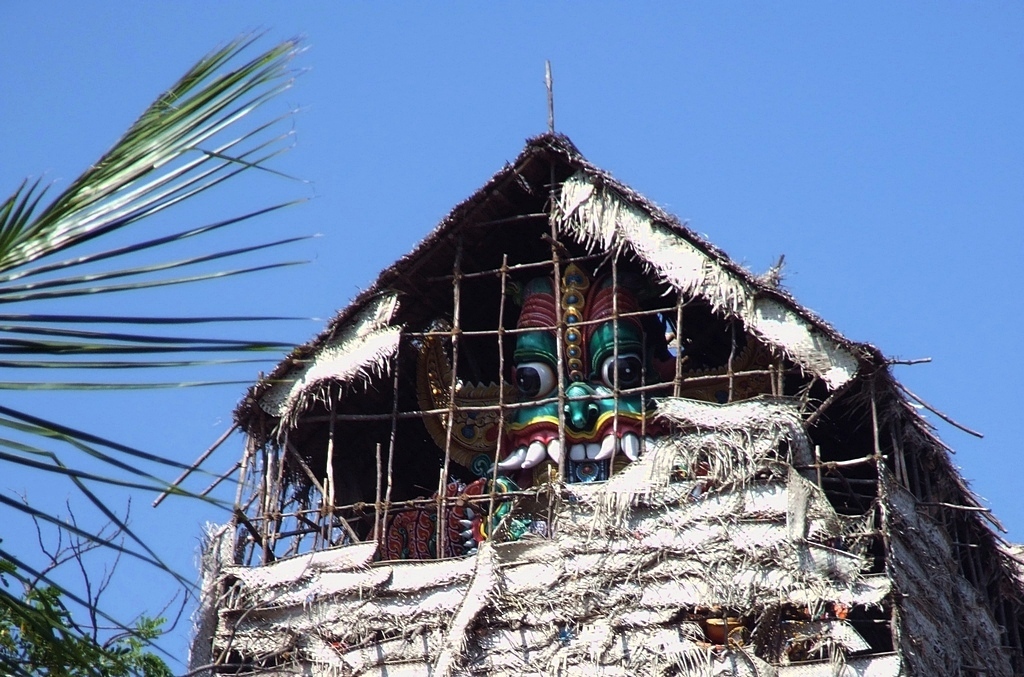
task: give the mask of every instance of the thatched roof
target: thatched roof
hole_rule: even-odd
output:
[[[553,220],[562,238],[579,241],[592,250],[626,248],[678,292],[703,298],[717,311],[740,320],[746,329],[825,384],[831,393],[849,388],[858,373],[877,376],[876,395],[917,434],[923,445],[937,451],[936,457],[957,496],[955,500],[980,509],[981,505],[941,450],[948,450],[889,371],[888,362],[877,347],[848,339],[786,292],[760,279],[660,207],[586,160],[567,136],[549,133],[528,140],[521,154],[448,214],[414,250],[384,270],[373,284],[336,315],[316,338],[297,348],[271,372],[251,387],[236,409],[235,418],[243,430],[260,443],[294,425],[303,410],[324,397],[331,384],[346,384],[386,370],[388,358],[397,351],[402,327],[428,321],[414,306],[431,282],[451,273],[452,237],[461,231],[491,249],[496,238],[514,239],[520,222],[516,215],[532,206],[537,213],[548,196],[552,178],[562,186]]]
[[[546,200],[552,179],[563,184],[554,220],[561,237],[581,241],[591,249],[627,248],[679,292],[704,298],[715,310],[741,320],[746,329],[821,380],[832,392],[849,386],[857,372],[877,373],[886,387],[877,395],[890,401],[929,446],[946,450],[888,370],[888,361],[875,346],[849,340],[811,310],[799,304],[789,293],[763,281],[653,202],[586,160],[568,136],[548,133],[528,140],[522,152],[472,195],[454,208],[415,249],[384,270],[373,284],[337,314],[317,337],[296,349],[248,391],[234,412],[237,423],[259,442],[295,423],[300,412],[323,396],[332,383],[347,383],[386,368],[386,360],[398,349],[400,328],[410,322],[398,312],[403,302],[417,299],[432,280],[450,273],[453,234],[470,232],[475,240],[489,244],[497,236],[514,237],[519,221],[508,214]],[[965,504],[982,507],[944,455],[939,454]]]
[[[291,418],[329,381],[346,381],[371,368],[397,347],[397,335],[381,336],[380,331],[392,324],[396,306],[408,297],[415,298],[431,276],[445,274],[432,261],[439,250],[450,250],[453,234],[466,231],[482,242],[495,235],[513,235],[520,224],[508,214],[547,197],[550,166],[557,166],[555,179],[563,184],[556,220],[560,237],[579,241],[592,249],[626,248],[677,290],[705,298],[716,310],[740,319],[749,330],[835,390],[847,384],[863,363],[884,364],[879,352],[871,346],[850,341],[782,290],[760,280],[670,214],[586,160],[569,139],[562,134],[546,134],[529,140],[517,159],[497,172],[482,188],[453,209],[414,250],[383,271],[375,282],[337,315],[319,336],[296,350],[249,390],[236,410],[236,421],[251,434],[259,435],[266,416]]]
[[[522,671],[591,675],[596,664],[609,674],[719,674],[710,661],[740,661],[722,674],[943,674],[953,671],[1007,676],[1024,668],[1024,587],[1020,551],[1000,541],[995,520],[970,491],[920,410],[928,406],[898,383],[879,349],[848,340],[781,289],[751,274],[672,216],[586,160],[565,136],[549,134],[529,140],[522,153],[449,214],[419,246],[387,269],[312,341],[298,349],[250,389],[234,414],[255,448],[289,448],[307,421],[350,417],[340,437],[351,460],[383,439],[426,440],[420,421],[368,429],[366,440],[352,438],[358,422],[400,408],[398,371],[393,392],[380,387],[390,370],[400,368],[403,340],[414,347],[437,318],[451,312],[461,279],[473,277],[461,327],[466,330],[495,328],[494,308],[504,308],[505,280],[493,281],[493,271],[552,262],[552,247],[569,246],[574,256],[612,252],[654,281],[659,293],[740,326],[795,377],[763,397],[715,405],[673,396],[657,397],[656,411],[672,431],[638,462],[598,486],[564,485],[553,509],[560,527],[550,539],[484,543],[475,557],[434,562],[387,562],[368,567],[377,543],[370,542],[273,561],[271,538],[252,538],[266,553],[263,567],[244,566],[225,540],[223,561],[208,566],[205,645],[246,664],[326,665],[342,674],[397,674],[399,664],[418,674],[431,665],[436,674],[516,674]],[[757,634],[798,609],[824,644],[837,649],[830,662],[799,667],[776,664],[778,637]],[[737,609],[748,615],[752,643],[710,649],[694,628],[710,619],[708,609]],[[856,649],[857,637],[836,613],[818,628],[818,609],[852,605],[872,650]],[[381,482],[379,443],[375,473],[370,455],[344,468],[354,482]],[[315,446],[314,433],[305,456],[314,467],[326,467]],[[281,515],[256,503],[257,518],[276,524]],[[265,460],[261,472],[287,481],[287,473]],[[677,477],[679,468],[701,468],[700,480]],[[406,368],[403,394],[416,380]],[[748,656],[747,645],[773,661]]]

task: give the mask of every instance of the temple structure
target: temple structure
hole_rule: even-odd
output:
[[[852,676],[1024,674],[1024,592],[1020,554],[998,537],[994,517],[971,495],[936,435],[877,348],[847,340],[766,277],[758,279],[655,205],[587,162],[565,136],[550,134],[530,140],[521,155],[454,210],[415,250],[386,270],[318,335],[251,388],[234,415],[247,436],[234,521],[210,533],[192,665],[214,674],[341,675],[649,675]]]

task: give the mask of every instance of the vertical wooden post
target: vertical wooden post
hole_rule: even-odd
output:
[[[615,458],[618,452],[619,441],[619,401],[620,395],[619,362],[620,331],[618,297],[618,251],[617,248],[611,258],[612,278],[612,317],[613,339],[613,377],[612,381],[613,399],[613,436],[615,441],[612,455],[609,459],[609,478],[613,472]]]
[[[679,397],[681,393],[681,387],[683,364],[682,335],[683,307],[682,292],[677,292],[675,337],[676,341],[676,355],[675,372],[673,388],[673,397]]]
[[[238,539],[238,519],[235,514],[241,510],[241,498],[244,487],[248,479],[248,471],[251,460],[255,455],[256,451],[255,446],[251,438],[246,441],[241,467],[239,473],[239,477],[231,520],[235,537],[235,545],[233,552],[234,564],[244,564],[244,540]]]
[[[507,293],[508,259],[507,254],[503,254],[502,265],[500,271],[500,302],[498,315],[497,338],[499,369],[497,382],[499,386],[499,408],[498,413],[499,419],[497,441],[491,472],[491,484],[489,494],[487,513],[482,518],[488,540],[493,539],[492,526],[490,520],[495,511],[498,465],[503,449],[505,425],[505,392],[504,385],[505,365],[504,342],[504,315]]]
[[[731,319],[729,324],[731,337],[731,346],[727,364],[728,378],[728,397],[727,401],[731,403],[734,398],[734,370],[733,366],[736,349],[736,337],[735,320]]]
[[[399,366],[401,362],[401,343],[393,359],[393,398],[391,414],[391,427],[389,441],[387,468],[387,477],[383,510],[379,535],[381,539],[387,539],[387,523],[390,512],[393,481],[393,470],[397,433],[399,398]],[[378,541],[378,549],[380,546],[380,541]]]
[[[380,531],[381,515],[383,470],[382,463],[382,445],[378,442],[375,447],[376,473],[376,485],[374,505],[373,539],[375,544],[379,549],[380,541]]]
[[[882,455],[880,445],[880,433],[874,382],[874,376],[870,383],[871,397],[870,401],[871,409],[874,452],[876,467],[882,460]]]
[[[548,119],[548,129],[549,133],[554,133],[555,128],[554,107],[553,81],[552,70],[550,60],[545,60],[545,80],[547,95]]]
[[[270,505],[270,465],[269,454],[265,446],[262,455],[263,476],[260,486],[260,514],[261,518],[257,535],[261,541],[263,554],[262,564],[266,564],[270,562],[269,544],[267,536],[267,524]]]
[[[461,297],[463,240],[461,235],[457,239],[455,260],[453,267],[453,324],[451,332],[452,348],[452,368],[447,409],[446,434],[443,465],[440,472],[436,505],[436,557],[444,558],[447,544],[446,520],[447,496],[447,480],[450,466],[455,407],[455,399],[458,382],[457,376],[461,327]]]
[[[869,381],[874,453],[874,461],[876,476],[876,495],[879,519],[879,530],[882,538],[883,564],[886,573],[891,576],[891,540],[888,519],[883,461],[880,444],[880,435],[875,386],[876,375],[872,374]],[[899,648],[900,630],[896,615],[896,608],[894,604],[890,621],[890,633],[893,646]]]
[[[564,339],[566,327],[563,314],[559,310],[557,319],[556,334],[556,363],[558,391],[558,419],[559,441],[562,452],[558,468],[558,478],[561,483],[565,480],[566,459],[568,455],[565,434],[565,417],[566,397]],[[560,309],[562,295],[558,233],[556,217],[558,195],[555,184],[555,167],[552,160],[549,176],[549,203],[548,207],[551,245],[554,295],[556,308]],[[552,509],[549,504],[549,514]]]
[[[272,548],[276,546],[284,519],[283,514],[284,508],[286,501],[286,494],[284,490],[284,461],[283,450],[279,448],[274,448],[273,453],[274,463],[276,471],[276,477],[274,485],[274,495],[273,500],[274,510],[273,521],[269,523],[273,524],[273,535],[270,540]]]
[[[324,522],[321,526],[323,539],[329,546],[333,541],[332,535],[333,527],[333,520],[335,501],[334,461],[335,439],[336,413],[333,398],[329,398],[330,414],[324,488],[326,489],[321,517]]]

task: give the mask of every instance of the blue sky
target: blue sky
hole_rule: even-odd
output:
[[[240,239],[319,233],[323,236],[290,249],[286,257],[310,258],[310,265],[172,294],[98,301],[139,313],[172,303],[201,314],[226,307],[240,313],[269,312],[322,319],[250,328],[258,336],[303,343],[386,266],[413,247],[454,206],[517,154],[526,138],[546,130],[543,60],[554,63],[557,128],[571,137],[586,157],[675,214],[756,273],[786,254],[786,285],[794,295],[852,339],[872,343],[893,358],[933,357],[932,364],[895,368],[911,391],[986,436],[978,441],[936,420],[940,436],[958,452],[953,460],[1009,529],[1009,540],[1024,541],[1020,413],[1024,188],[1024,6],[1019,3],[651,3],[448,3],[441,6],[406,3],[66,3],[21,1],[0,4],[4,38],[0,43],[0,185],[11,191],[24,177],[42,175],[62,187],[105,150],[155,96],[209,49],[246,31],[266,30],[265,44],[302,34],[309,48],[298,62],[307,71],[271,112],[298,106],[296,146],[277,166],[310,182],[258,179],[181,210],[167,221],[191,226],[267,204],[276,197],[314,197],[310,202],[246,227]],[[77,423],[188,462],[224,431],[243,386],[142,394],[67,398],[52,394],[18,398],[41,413],[66,408]],[[173,564],[190,576],[202,522],[223,514],[175,499],[152,511],[150,495],[133,498],[133,522]],[[118,589],[122,613],[159,609],[173,588],[129,567]],[[0,488],[61,507],[70,487],[5,472]],[[7,548],[32,547],[34,533],[12,522],[1,535]],[[237,439],[211,460],[211,470],[228,468],[241,452]],[[270,365],[241,367],[215,375],[249,382]],[[164,642],[169,651],[184,655],[188,629],[183,625]]]

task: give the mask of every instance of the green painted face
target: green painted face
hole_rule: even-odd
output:
[[[642,374],[643,334],[635,323],[619,321],[618,326],[618,348],[616,357],[615,340],[615,325],[610,321],[597,326],[588,342],[588,353],[590,357],[590,381],[602,381],[607,387],[614,387],[614,380],[617,374],[619,389],[632,388],[640,385]]]
[[[611,280],[603,280],[592,288],[583,273],[571,266],[566,272],[561,304],[556,304],[549,279],[531,280],[518,326],[538,329],[517,334],[513,378],[519,393],[518,402],[506,425],[507,455],[498,468],[512,474],[522,486],[532,483],[524,471],[557,462],[566,455],[566,482],[605,480],[611,473],[611,458],[635,460],[647,429],[641,393],[620,393],[640,386],[653,369],[644,371],[644,333],[634,317],[592,324],[591,315],[598,319],[609,316],[616,302],[620,313],[635,309],[638,305],[631,291],[619,289],[617,301],[611,299]],[[565,385],[564,430],[565,450],[560,447],[558,399],[558,337],[552,327],[559,325],[558,308],[566,327],[562,336],[563,364],[562,380]]]
[[[553,333],[544,331],[522,333],[517,337],[514,364],[513,378],[519,394],[519,401],[524,403],[534,400],[550,399],[557,394],[558,381],[557,372],[557,343]],[[557,438],[558,412],[557,400],[516,409],[513,413],[508,428],[512,430],[543,423],[554,424]]]

